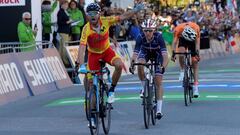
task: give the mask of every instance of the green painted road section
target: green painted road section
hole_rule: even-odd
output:
[[[231,100],[240,100],[240,92],[217,92],[219,93],[213,92],[202,92],[199,98],[193,100],[199,100],[199,101],[203,100],[208,101],[214,101]],[[63,98],[65,99],[60,99],[52,102],[46,105],[46,107],[60,106],[64,106],[79,105],[84,103],[84,98]],[[141,101],[138,95],[134,94],[130,94],[132,95],[124,95],[118,96],[115,98],[116,102],[136,102]],[[164,96],[164,100],[169,101],[179,101],[184,100],[183,94],[180,92],[166,92]]]

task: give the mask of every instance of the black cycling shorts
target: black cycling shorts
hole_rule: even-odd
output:
[[[188,47],[188,51],[189,50],[193,53],[192,56],[192,57],[196,56],[196,46],[195,41],[189,41],[185,39],[182,37],[180,37],[179,40],[178,48],[181,47],[185,47],[187,49]]]

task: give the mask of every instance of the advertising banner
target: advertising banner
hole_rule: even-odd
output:
[[[18,60],[22,70],[24,74],[29,86],[33,93],[33,95],[38,95],[44,93],[46,93],[52,91],[56,91],[57,89],[55,83],[55,79],[58,77],[53,71],[51,67],[52,66],[52,62],[51,58],[46,57],[45,59],[42,54],[42,50],[38,50],[38,51],[31,52],[27,52],[19,53],[15,54],[16,59]]]
[[[122,75],[124,75],[128,74],[128,70],[130,66],[131,58],[133,54],[133,46],[135,42],[133,41],[127,41],[125,42],[118,42],[118,44],[119,45],[115,46],[111,43],[111,46],[114,51],[119,55],[122,60],[124,64],[124,66],[123,70]],[[113,67],[109,67],[111,70],[112,71],[115,69]],[[110,72],[112,73],[114,72]]]
[[[74,67],[76,66],[75,63],[76,59],[77,61],[78,54],[78,50],[79,46],[78,45],[76,46],[66,46],[67,54],[70,62],[73,68]],[[78,84],[82,83],[83,80],[85,75],[83,74],[77,74],[79,75],[74,78],[76,84],[77,82]]]
[[[22,72],[21,73],[21,68],[13,55],[9,54],[2,54],[0,58],[0,105],[20,99],[30,96],[29,89],[29,88]]]
[[[11,6],[25,6],[26,2],[26,0],[0,0],[0,7]]]
[[[47,61],[49,68],[52,74],[52,76],[55,81],[57,88],[60,89],[69,87],[73,86],[73,84],[66,70],[64,65],[58,52],[55,48],[48,48],[50,49],[46,49],[42,50],[43,52],[44,57]]]

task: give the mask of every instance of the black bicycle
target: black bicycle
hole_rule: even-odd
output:
[[[145,76],[146,76],[145,81],[144,90],[142,100],[143,109],[144,119],[144,124],[146,129],[150,128],[149,127],[150,119],[152,120],[152,124],[155,125],[156,123],[157,115],[156,117],[157,105],[156,92],[157,92],[156,90],[154,78],[155,74],[155,70],[156,66],[160,66],[160,64],[156,63],[152,60],[150,60],[150,63],[144,63],[146,64],[138,63],[133,63],[132,67],[131,67],[133,70],[134,66],[140,65],[145,66],[147,70],[146,69]],[[132,73],[133,75],[133,72]]]
[[[89,91],[87,93],[85,101],[86,101],[86,105],[85,103],[87,117],[89,121],[89,126],[91,134],[92,135],[98,135],[99,133],[99,122],[101,118],[102,124],[102,126],[105,134],[108,134],[110,129],[111,121],[111,116],[112,104],[109,103],[105,100],[107,100],[108,92],[108,86],[106,81],[103,76],[105,75],[103,74],[107,74],[108,78],[108,81],[111,82],[110,75],[110,70],[104,65],[106,65],[104,61],[100,59],[99,61],[101,66],[100,70],[86,70],[83,72],[82,73],[80,69],[80,73],[85,74],[86,74],[90,73],[93,77],[93,83],[94,84],[90,85]],[[95,125],[93,125],[92,120],[93,117]]]
[[[184,72],[183,85],[182,83],[184,90],[184,98],[185,106],[188,106],[191,102],[192,104],[193,92],[193,75],[192,66],[192,62],[191,58],[192,52],[188,51],[184,53],[174,52],[173,55],[184,55]]]

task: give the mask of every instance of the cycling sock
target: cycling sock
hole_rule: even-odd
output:
[[[114,92],[116,85],[112,84],[111,85],[111,86],[109,90],[109,92]]]
[[[157,100],[157,112],[158,112],[162,113],[162,100]]]

